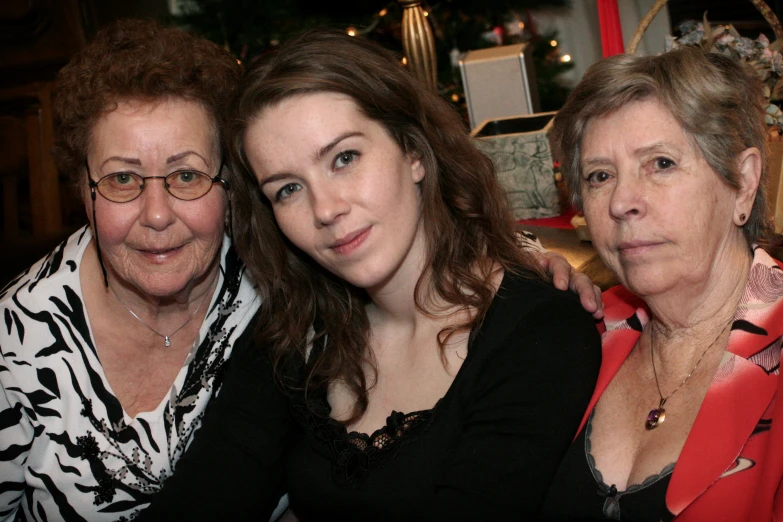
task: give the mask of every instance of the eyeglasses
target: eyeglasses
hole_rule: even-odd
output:
[[[108,287],[108,279],[98,240],[98,228],[95,209],[96,190],[107,200],[117,203],[124,203],[132,201],[141,195],[145,187],[145,181],[149,179],[162,179],[164,186],[168,193],[177,199],[188,201],[194,200],[202,197],[210,191],[214,183],[218,182],[222,184],[227,191],[230,187],[229,182],[220,177],[223,167],[222,162],[217,175],[213,177],[196,170],[178,170],[166,176],[148,176],[144,177],[134,173],[126,172],[113,173],[102,177],[97,182],[92,179],[88,162],[85,159],[85,164],[92,201],[93,232],[96,243],[98,259],[106,287]],[[231,202],[229,198],[228,202],[230,215]]]
[[[219,173],[215,177],[211,177],[205,173],[195,170],[179,170],[164,176],[143,176],[130,172],[121,172],[109,174],[101,177],[97,182],[88,177],[88,183],[91,190],[97,190],[105,199],[117,203],[126,203],[134,200],[142,194],[146,186],[146,180],[153,179],[162,179],[164,187],[170,195],[177,199],[187,201],[195,200],[205,196],[216,182],[223,184],[228,189],[228,182],[222,178]]]

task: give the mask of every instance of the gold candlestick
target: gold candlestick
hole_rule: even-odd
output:
[[[429,23],[419,0],[397,0],[403,8],[402,29],[403,49],[408,62],[408,66],[417,78],[433,90],[437,90],[437,73],[434,37]]]

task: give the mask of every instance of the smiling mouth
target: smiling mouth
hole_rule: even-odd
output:
[[[339,254],[347,254],[353,251],[361,245],[368,236],[371,229],[371,227],[369,226],[365,228],[349,234],[339,239],[328,247]]]
[[[160,256],[168,254],[177,251],[182,247],[175,247],[156,249],[139,249],[144,254],[156,256]]]

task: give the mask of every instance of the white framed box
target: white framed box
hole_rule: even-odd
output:
[[[540,108],[537,85],[532,62],[532,48],[526,43],[475,50],[465,53],[459,63],[471,128],[473,129],[486,120],[536,113]]]

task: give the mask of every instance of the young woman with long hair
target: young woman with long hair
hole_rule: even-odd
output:
[[[263,302],[255,334],[260,353],[270,354],[277,382],[289,400],[294,420],[283,459],[282,473],[294,515],[302,520],[488,519],[534,515],[575,432],[594,387],[600,362],[600,340],[595,326],[574,295],[554,289],[528,251],[520,245],[513,220],[490,160],[476,149],[454,109],[415,81],[392,54],[365,40],[317,30],[296,37],[260,60],[247,74],[236,107],[231,131],[234,242],[257,283]],[[252,443],[223,426],[223,442],[277,456],[282,449],[265,446],[264,437],[279,428],[262,420],[271,412],[256,395],[252,414],[258,436]],[[239,450],[235,459],[223,459],[223,471],[246,466]],[[233,476],[209,470],[203,477]],[[262,385],[247,381],[248,394]]]

